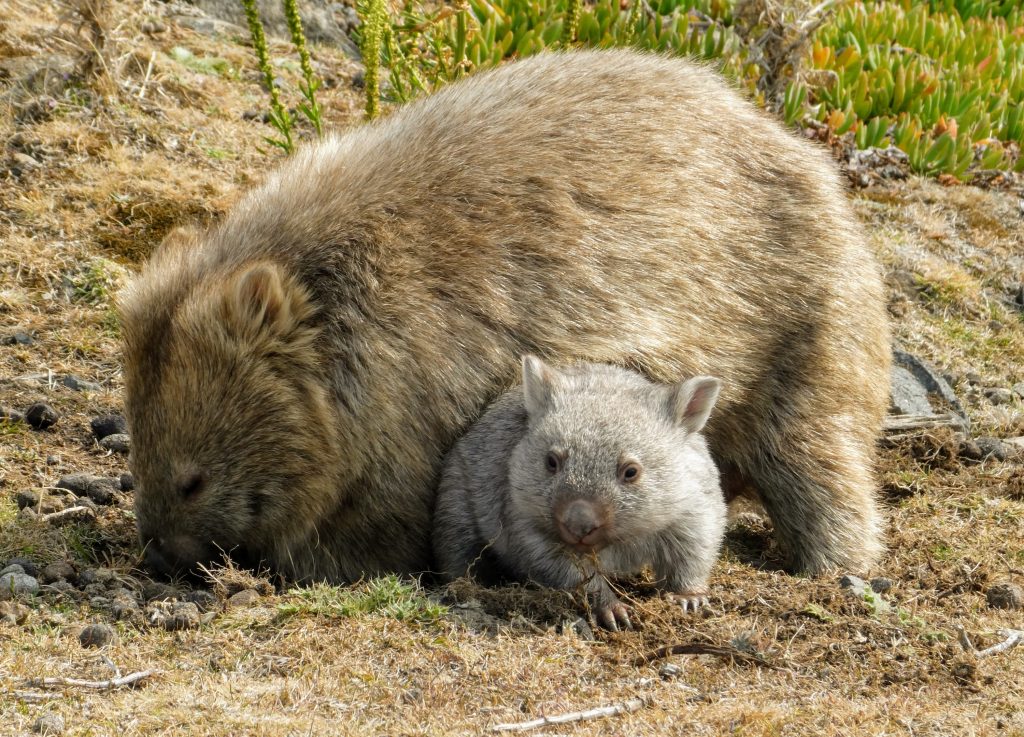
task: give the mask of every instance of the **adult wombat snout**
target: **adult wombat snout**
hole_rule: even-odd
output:
[[[725,385],[707,432],[710,448],[732,480],[758,488],[792,570],[866,567],[880,552],[873,471],[874,444],[887,401],[889,346],[880,274],[825,154],[743,100],[712,72],[691,62],[619,50],[540,55],[473,76],[347,134],[304,147],[208,231],[175,237],[158,250],[121,301],[127,415],[132,433],[137,519],[143,542],[185,540],[165,557],[186,568],[195,556],[240,550],[290,576],[341,581],[388,571],[420,571],[430,566],[430,515],[443,456],[489,402],[514,383],[520,355],[531,352],[560,364],[580,360],[629,366],[660,383],[688,375],[713,374]]]

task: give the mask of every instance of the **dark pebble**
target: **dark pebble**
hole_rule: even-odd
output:
[[[86,569],[78,572],[78,582],[80,586],[86,586],[92,584],[96,584],[98,581],[98,577],[94,569]]]
[[[74,567],[68,561],[58,561],[45,566],[39,574],[39,579],[41,583],[48,584],[56,582],[60,580],[66,580],[72,582],[77,581],[77,573]]]
[[[964,375],[964,379],[968,384],[977,386],[983,384],[984,382],[983,378],[978,373],[974,372],[969,372]]]
[[[975,438],[975,442],[978,446],[982,454],[982,458],[993,458],[999,461],[1005,461],[1013,454],[1012,450],[1008,445],[998,438],[986,437]]]
[[[986,592],[986,597],[990,607],[1002,609],[1011,609],[1015,610],[1024,607],[1024,589],[1017,585],[1012,583],[999,583],[990,587]]]
[[[108,450],[118,453],[128,455],[130,448],[130,440],[128,434],[116,433],[107,436],[99,441],[101,446]]]
[[[984,389],[984,394],[991,404],[997,405],[1006,404],[1012,401],[1013,397],[1013,393],[1010,389],[999,387],[992,387]]]
[[[127,434],[127,423],[123,416],[115,414],[98,416],[90,421],[90,426],[93,433],[97,440],[101,440],[106,437],[115,434]]]
[[[61,383],[66,387],[75,391],[88,391],[93,392],[102,390],[99,384],[81,379],[72,375],[66,375],[61,379]]]
[[[71,474],[60,479],[56,484],[57,488],[66,489],[80,497],[86,497],[97,504],[108,505],[113,502],[114,492],[120,490],[120,480],[94,476],[87,474]]]
[[[134,478],[131,473],[125,473],[120,475],[119,479],[121,490],[126,492],[134,490],[135,486]]]
[[[28,507],[36,507],[39,502],[39,498],[38,494],[30,490],[20,490],[16,496],[16,502],[20,510]]]
[[[32,337],[28,334],[24,332],[15,332],[0,339],[0,344],[7,345],[22,345],[26,346],[30,345],[34,342]]]
[[[890,579],[882,577],[871,578],[869,583],[873,591],[880,594],[883,594],[889,591],[892,587],[892,582]]]
[[[25,573],[30,576],[37,576],[39,572],[38,566],[30,559],[23,557],[15,557],[7,561],[7,565],[17,565],[21,566]]]
[[[204,613],[219,608],[219,601],[213,593],[206,590],[200,589],[188,592],[184,597],[185,601],[191,602],[195,604],[200,612]]]
[[[33,429],[40,430],[44,430],[56,424],[60,416],[54,409],[47,404],[39,402],[32,405],[25,411],[25,420]]]
[[[171,586],[160,582],[150,581],[144,584],[142,588],[142,597],[146,602],[159,601],[164,601],[178,598],[179,594],[178,590]]]
[[[114,637],[114,631],[109,625],[103,624],[92,624],[85,627],[79,635],[79,641],[83,647],[94,647],[98,648],[103,647],[110,643]]]

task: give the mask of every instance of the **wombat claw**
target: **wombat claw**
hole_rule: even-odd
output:
[[[666,598],[670,601],[677,603],[684,612],[696,612],[699,608],[710,605],[708,595],[704,592],[683,591],[684,592],[669,593]]]
[[[615,632],[622,630],[631,630],[633,629],[629,616],[629,607],[621,602],[616,602],[609,605],[596,608],[596,614],[597,620],[601,627],[610,631]]]

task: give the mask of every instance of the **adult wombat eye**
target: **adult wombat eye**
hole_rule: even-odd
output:
[[[546,456],[545,463],[547,471],[552,474],[558,473],[561,467],[561,458],[554,452],[548,452]]]
[[[634,483],[640,478],[642,469],[638,463],[634,462],[628,462],[621,465],[618,472],[618,478],[621,483]]]
[[[205,480],[203,476],[200,472],[195,472],[186,476],[179,484],[178,489],[180,496],[187,499],[194,496],[200,492],[205,484]]]

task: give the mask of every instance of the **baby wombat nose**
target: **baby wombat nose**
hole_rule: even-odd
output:
[[[589,500],[575,499],[555,507],[555,518],[559,533],[563,541],[579,549],[597,549],[605,543],[610,525],[610,515],[607,507]]]

